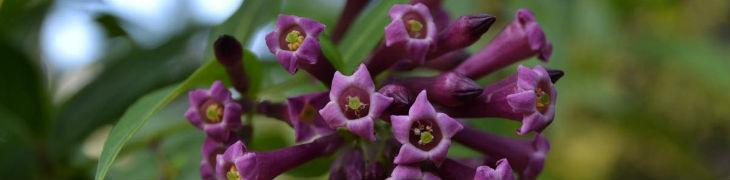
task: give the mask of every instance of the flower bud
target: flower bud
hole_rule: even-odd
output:
[[[538,58],[546,62],[548,61],[552,51],[552,44],[546,39],[545,34],[537,22],[532,12],[526,9],[520,9],[516,14],[515,20],[511,23],[485,47],[468,59],[454,70],[460,72],[471,78],[476,79],[521,60],[537,55]]]
[[[474,81],[458,73],[452,72],[447,72],[434,77],[415,77],[395,79],[390,79],[391,83],[399,84],[408,89],[413,93],[423,90],[428,90],[429,94],[428,95],[431,100],[437,104],[444,106],[452,107],[460,105],[477,97],[482,93],[482,88]]]

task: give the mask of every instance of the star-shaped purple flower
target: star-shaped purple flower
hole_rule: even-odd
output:
[[[329,102],[329,97],[327,92],[315,93],[307,94],[287,99],[289,120],[295,129],[296,142],[301,142],[308,141],[314,138],[335,132],[332,128],[331,129],[318,112],[321,109]]]
[[[226,179],[230,180],[237,179],[241,179],[242,177],[240,172],[246,169],[241,166],[240,160],[247,150],[245,145],[242,141],[238,141],[227,148],[224,153],[216,156],[216,165],[215,169],[217,179]]]
[[[300,64],[298,63],[316,64],[321,55],[321,50],[319,42],[317,38],[324,29],[325,25],[311,19],[296,16],[286,15],[280,15],[277,21],[275,30],[266,36],[266,42],[271,53],[275,54],[280,64],[289,72],[293,74],[296,72]]]
[[[477,167],[476,172],[474,178],[474,180],[514,180],[514,178],[512,170],[507,160],[508,159],[502,159],[498,161],[497,161],[495,169],[488,166],[481,166]]]
[[[437,32],[435,24],[428,7],[420,3],[414,5],[404,4],[399,4],[395,5],[390,9],[389,14],[392,20],[390,24],[385,27],[385,42],[388,47],[396,45],[404,47],[406,58],[417,64],[423,64],[427,53],[431,50],[435,48],[435,43]]]
[[[189,98],[190,106],[185,114],[186,118],[196,127],[205,131],[208,136],[219,142],[227,142],[231,136],[232,132],[241,126],[241,106],[232,99],[231,94],[220,81],[215,81],[209,90],[201,89],[194,90],[189,93]]]
[[[513,92],[506,96],[507,102],[514,112],[522,114],[522,125],[518,131],[518,134],[525,134],[531,131],[541,132],[545,127],[551,123],[555,115],[555,105],[557,96],[557,92],[547,72],[542,66],[538,65],[532,69],[520,65],[518,68],[516,86]]]
[[[386,108],[392,103],[392,98],[383,95],[375,91],[374,84],[368,71],[364,65],[360,65],[357,71],[351,76],[344,76],[339,71],[335,73],[329,96],[330,102],[322,109],[318,111],[331,128],[340,127],[345,127],[353,133],[370,141],[375,141],[374,126],[374,119],[381,115]]]
[[[428,100],[426,91],[421,91],[409,111],[408,116],[391,116],[393,135],[402,145],[398,154],[394,161],[397,164],[409,164],[429,160],[433,162],[438,166],[442,163],[446,156],[451,142],[450,138],[463,128],[461,124],[444,113],[437,113]]]

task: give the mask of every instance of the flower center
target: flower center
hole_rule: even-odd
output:
[[[306,38],[306,34],[304,30],[300,27],[298,25],[294,25],[294,26],[287,28],[282,35],[279,39],[280,39],[280,48],[285,50],[294,51],[298,50],[298,48],[300,48],[303,43],[305,38]]]
[[[240,180],[240,175],[235,165],[236,164],[232,165],[226,175],[227,180]]]
[[[410,129],[409,138],[410,143],[420,149],[426,151],[430,150],[436,146],[440,141],[442,137],[440,130],[438,126],[433,119],[422,119],[414,122]]]
[[[224,108],[222,104],[212,99],[209,99],[201,105],[201,109],[204,114],[202,115],[205,122],[209,123],[213,123],[213,124],[221,122],[224,110]]]
[[[316,113],[316,109],[311,105],[308,103],[306,103],[298,116],[300,121],[305,123],[308,124],[312,124],[314,121]]]
[[[366,91],[360,88],[351,86],[342,91],[341,95],[338,99],[338,103],[343,113],[349,119],[358,119],[365,116],[369,113],[370,100],[369,95]]]
[[[541,113],[545,113],[550,105],[551,98],[549,92],[545,90],[550,88],[545,86],[547,86],[547,84],[541,82],[538,87],[533,91],[535,91],[536,99],[536,107]]]
[[[426,24],[424,20],[420,14],[413,12],[412,12],[405,14],[402,18],[402,19],[406,24],[406,29],[408,33],[411,38],[416,38],[421,39],[425,38],[427,32],[427,28],[424,27],[424,24]]]

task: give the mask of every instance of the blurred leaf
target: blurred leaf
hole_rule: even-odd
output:
[[[193,69],[198,62],[194,61],[195,57],[186,53],[189,35],[183,35],[156,49],[133,49],[123,57],[107,62],[104,70],[92,81],[78,92],[61,106],[51,130],[50,143],[51,148],[55,154],[54,158],[65,158],[65,155],[73,151],[81,141],[92,131],[102,125],[114,122],[123,114],[127,107],[144,94],[179,81],[185,78]]]
[[[120,20],[116,17],[108,14],[103,14],[105,15],[98,16],[95,20],[103,27],[106,32],[107,37],[127,36],[127,34],[120,25],[122,25],[121,24]]]
[[[111,166],[114,160],[123,147],[135,133],[138,130],[143,126],[150,117],[167,105],[178,96],[186,92],[191,88],[203,85],[209,85],[212,81],[220,79],[227,79],[224,68],[215,61],[210,60],[178,86],[173,89],[168,87],[163,90],[157,91],[144,97],[131,106],[112,130],[104,146],[97,169],[96,179],[103,179]]]
[[[0,40],[0,58],[3,59],[0,63],[0,93],[0,107],[5,107],[10,112],[16,115],[23,127],[29,130],[32,128],[31,132],[25,132],[33,138],[38,138],[46,133],[47,128],[48,112],[49,104],[46,92],[46,88],[44,87],[45,81],[37,64],[19,50]]]
[[[394,4],[408,2],[405,0],[380,0],[371,3],[368,8],[357,18],[349,30],[344,36],[339,49],[342,54],[342,58],[346,67],[343,68],[346,74],[351,73],[371,52],[379,42],[378,39],[382,39],[384,32],[384,27],[389,23],[390,19],[387,13]]]
[[[345,66],[340,53],[338,49],[336,47],[334,43],[333,44],[328,35],[321,35],[319,39],[321,45],[322,51],[325,56],[335,68],[337,70],[342,71],[344,66]]]

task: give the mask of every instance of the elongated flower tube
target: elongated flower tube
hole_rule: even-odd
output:
[[[497,159],[506,158],[513,169],[517,170],[521,176],[521,179],[534,179],[543,169],[545,159],[550,147],[548,140],[540,134],[536,135],[533,140],[513,139],[513,138],[498,136],[466,127],[452,138],[459,143]]]
[[[325,26],[319,22],[306,18],[288,15],[280,15],[277,21],[275,30],[266,36],[266,43],[271,53],[275,54],[279,62],[289,73],[294,74],[300,67],[328,86],[330,85],[335,69],[322,53],[320,44],[318,38],[321,32],[324,30]]]
[[[445,159],[441,166],[437,168],[437,169],[439,176],[445,179],[465,179],[463,180],[475,178],[474,177],[474,176],[476,169],[473,168],[460,163],[454,160],[450,159],[446,158],[448,159]]]
[[[453,51],[442,55],[432,59],[429,59],[424,66],[428,68],[443,71],[449,71],[455,68],[464,61],[472,55],[463,50],[456,50],[458,51]]]
[[[486,46],[455,69],[455,71],[460,72],[473,79],[477,79],[504,67],[524,59],[537,55],[539,59],[547,62],[552,52],[552,44],[546,39],[545,34],[537,22],[532,12],[527,9],[521,9],[517,11],[515,20],[510,24]]]
[[[329,96],[330,102],[322,109],[319,112],[329,126],[333,128],[340,127],[345,127],[353,133],[361,137],[370,141],[375,141],[374,126],[374,119],[380,116],[383,112],[391,103],[393,99],[376,92],[372,79],[367,69],[363,64],[354,72],[352,76],[344,76],[339,71],[335,73],[331,90]]]
[[[475,172],[474,180],[514,180],[513,172],[507,159],[500,159],[496,164],[496,168],[492,168],[488,166],[481,166],[476,169],[476,174]]]
[[[397,165],[393,170],[391,174],[391,177],[387,179],[390,180],[440,180],[441,178],[434,174],[430,172],[426,172],[422,171],[419,167],[404,165]]]
[[[461,124],[447,115],[442,113],[437,113],[428,100],[426,91],[421,91],[417,97],[412,107],[410,108],[408,116],[391,116],[391,120],[393,135],[402,145],[399,152],[394,161],[395,164],[410,164],[428,160],[439,166],[446,157],[451,140],[449,139],[455,134],[463,128]]]
[[[215,81],[209,90],[199,89],[191,91],[188,96],[189,98],[190,105],[185,114],[186,118],[195,126],[200,129],[204,130],[209,137],[219,142],[227,142],[231,136],[232,132],[241,127],[241,107],[232,99],[231,94],[220,81]]]
[[[233,85],[238,92],[242,94],[246,93],[248,89],[248,78],[242,64],[243,52],[240,42],[232,36],[226,35],[222,35],[215,41],[214,46],[214,53],[218,62],[224,65],[225,69],[229,76]]]
[[[246,152],[241,155],[235,156],[230,160],[236,165],[227,167],[235,167],[240,178],[248,180],[265,180],[272,179],[285,172],[301,165],[319,157],[334,153],[338,148],[344,144],[344,139],[337,134],[331,134],[317,139],[309,143],[301,144],[267,152]],[[233,169],[227,171],[230,173]],[[227,166],[220,166],[224,168]]]
[[[435,48],[435,43],[437,31],[429,10],[425,5],[419,3],[414,5],[400,4],[395,5],[390,9],[389,14],[392,20],[390,24],[385,27],[385,45],[389,47],[396,46],[402,46],[405,54],[404,58],[405,58],[417,64],[423,64],[428,51]]]
[[[475,14],[473,15],[461,16],[456,20],[449,24],[444,31],[439,33],[437,37],[437,42],[438,48],[428,53],[427,59],[435,58],[449,52],[467,47],[479,40],[483,34],[487,32],[496,19],[495,17],[487,14]]]
[[[241,179],[242,177],[240,173],[240,166],[237,161],[247,150],[246,145],[242,141],[238,141],[231,145],[225,150],[223,154],[218,154],[216,157],[216,168],[215,166],[216,179],[220,179],[235,180]]]
[[[344,179],[349,180],[354,180],[361,179],[365,178],[365,160],[363,155],[363,151],[359,148],[349,148],[343,150],[342,154],[332,163],[330,170],[330,175],[329,179],[334,180],[340,180]]]
[[[517,130],[517,134],[523,135],[532,131],[537,132],[541,132],[553,121],[555,114],[555,105],[557,97],[557,92],[547,72],[543,67],[539,65],[532,69],[522,66],[518,67],[517,73],[486,87],[479,98],[454,108],[443,107],[440,109],[457,118],[468,117],[500,117],[520,121],[523,125]]]
[[[474,81],[458,73],[452,72],[447,72],[434,77],[420,77],[398,78],[390,79],[390,83],[399,84],[408,89],[411,93],[415,94],[423,90],[427,90],[429,99],[439,105],[452,107],[460,105],[477,97],[482,93],[482,88]]]
[[[347,0],[344,7],[341,12],[334,29],[332,32],[332,42],[336,44],[340,41],[343,36],[347,31],[352,23],[357,17],[361,12],[366,7],[370,0]]]
[[[305,142],[321,136],[330,134],[334,132],[334,129],[330,128],[318,112],[321,109],[330,101],[328,92],[320,92],[316,93],[312,93],[290,98],[287,99],[289,120],[295,129],[295,134],[296,142]]]

